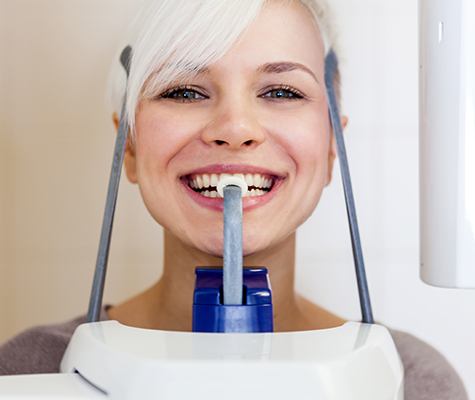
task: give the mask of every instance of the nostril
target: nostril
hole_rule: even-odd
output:
[[[247,140],[249,141],[245,141],[244,144],[245,146],[249,146],[252,145],[253,141],[254,140]]]
[[[226,142],[222,140],[215,140],[215,143],[220,146],[226,144]]]

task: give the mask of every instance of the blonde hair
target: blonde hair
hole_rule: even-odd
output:
[[[121,49],[127,45],[132,46],[133,53],[130,65],[130,75],[128,81],[124,70],[117,59],[113,64],[109,89],[113,110],[120,114],[124,96],[127,90],[126,113],[131,132],[134,133],[136,108],[141,98],[151,98],[168,86],[172,82],[179,82],[220,59],[236,42],[249,25],[254,21],[266,3],[277,0],[146,0],[133,24],[126,42]],[[323,0],[279,0],[288,3],[297,1],[306,6],[314,18],[323,40],[326,55],[330,48],[334,47],[334,36],[330,28],[328,9]]]

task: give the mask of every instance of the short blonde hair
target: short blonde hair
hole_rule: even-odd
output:
[[[266,3],[277,0],[146,0],[133,24],[126,42],[121,48],[130,45],[133,50],[128,81],[124,70],[118,60],[112,66],[109,94],[114,112],[120,113],[124,96],[127,90],[126,114],[130,129],[134,133],[136,108],[141,99],[154,97],[158,93],[166,89],[170,82],[178,82],[191,76],[200,70],[219,60],[236,42],[249,25],[254,21]],[[287,4],[296,1],[306,6],[314,18],[323,40],[326,55],[330,49],[335,47],[335,38],[330,26],[328,8],[324,0],[278,0]]]

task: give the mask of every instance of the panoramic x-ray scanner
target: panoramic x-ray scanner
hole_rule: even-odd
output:
[[[475,288],[475,48],[474,44],[475,32],[475,2],[471,0],[443,1],[422,0],[420,4],[420,69],[420,136],[421,252],[421,276],[424,281],[435,286],[459,288]]]
[[[238,174],[222,177],[216,188],[223,200],[224,238],[223,269],[197,268],[193,301],[193,332],[175,332],[140,329],[122,325],[116,321],[99,322],[113,220],[128,127],[123,109],[114,155],[87,322],[77,328],[63,358],[59,374],[2,377],[0,381],[0,399],[107,399],[122,400],[151,399],[196,400],[259,398],[312,400],[404,400],[404,371],[391,335],[386,328],[374,323],[364,264],[352,187],[332,76],[339,61],[331,50],[326,59],[325,76],[330,116],[337,144],[352,245],[362,318],[361,322],[349,322],[338,328],[313,331],[273,333],[272,295],[270,278],[265,267],[243,266],[242,239],[242,198],[250,188]],[[475,108],[475,50],[469,43],[475,32],[469,21],[475,20],[475,6],[473,0],[420,0],[421,102],[421,273],[424,281],[438,286],[475,287]],[[121,53],[121,63],[128,74],[133,48],[129,46]]]

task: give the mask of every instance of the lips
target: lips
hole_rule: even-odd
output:
[[[245,180],[248,186],[248,193],[245,194],[243,200],[243,209],[247,210],[265,204],[273,197],[285,178],[283,174],[256,167],[245,165],[213,165],[192,171],[189,173],[180,177],[181,183],[186,187],[187,193],[191,196],[193,200],[206,207],[218,210],[223,210],[223,199],[217,194],[217,186],[220,179],[227,176],[233,175]]]

